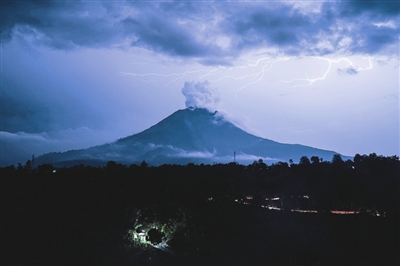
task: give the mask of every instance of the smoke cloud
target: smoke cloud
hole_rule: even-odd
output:
[[[189,107],[206,108],[212,110],[210,111],[215,111],[221,99],[220,95],[217,89],[211,86],[210,82],[206,80],[202,82],[190,82],[186,81],[181,91],[185,98],[185,104],[187,108]]]

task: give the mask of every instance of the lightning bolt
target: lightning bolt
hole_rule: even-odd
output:
[[[245,61],[251,62],[246,65],[232,68],[229,69],[230,71],[236,69],[242,69],[255,68],[262,64],[262,62],[266,61],[262,66],[261,70],[255,72],[255,73],[240,76],[224,75],[223,77],[213,80],[209,80],[212,82],[225,81],[223,80],[231,79],[236,81],[245,79],[249,79],[249,82],[248,82],[244,85],[234,90],[236,96],[241,91],[247,87],[260,81],[265,77],[265,73],[271,69],[275,63],[279,62],[284,61],[290,60],[293,57],[286,57],[278,58],[274,60],[271,61],[271,58],[267,57],[264,57],[259,59],[255,61],[247,60]]]
[[[247,62],[241,65],[232,67],[220,66],[188,70],[181,72],[166,73],[152,72],[146,73],[124,72],[120,71],[120,75],[127,75],[141,78],[142,81],[149,82],[157,82],[156,78],[172,79],[165,84],[166,86],[179,81],[192,74],[198,74],[203,73],[197,78],[200,80],[208,79],[212,83],[223,83],[230,80],[237,81],[243,81],[246,83],[233,90],[236,94],[246,88],[264,79],[266,72],[271,70],[275,63],[289,60],[293,57],[281,57],[277,58],[263,57],[256,60],[251,60],[240,58],[240,60]],[[138,62],[132,64],[144,66],[146,65],[150,66],[152,65],[156,66],[157,64]],[[244,71],[251,72],[248,74],[240,74],[233,72]]]
[[[309,86],[318,81],[321,81],[325,79],[331,70],[333,62],[334,63],[339,63],[343,61],[347,62],[350,66],[348,69],[352,69],[356,73],[372,69],[373,65],[370,57],[366,58],[367,57],[363,57],[363,59],[368,59],[369,65],[369,66],[365,68],[357,67],[356,66],[352,61],[347,58],[342,58],[334,60],[328,58],[322,57],[311,57],[319,60],[323,60],[328,62],[328,66],[326,70],[322,76],[312,79],[308,77],[307,73],[305,74],[306,78],[302,79],[294,79],[285,81],[281,81],[276,84],[282,83],[286,83],[288,84],[296,82],[303,82],[306,84],[298,84],[292,87],[294,87]]]
[[[142,74],[127,72],[120,72],[121,75],[127,75],[137,77],[158,77],[167,78],[174,77],[174,79],[168,82],[165,86],[167,86],[172,83],[182,79],[186,76],[190,74],[193,74],[203,72],[212,72],[212,71],[205,69],[200,69],[196,70],[192,70],[179,73],[159,74],[161,73],[148,73]],[[142,79],[143,81],[150,82],[155,82],[154,80],[148,81],[150,80]]]
[[[235,92],[235,97],[241,91],[250,86],[269,78],[272,79],[273,76],[267,77],[267,72],[271,71],[277,63],[286,62],[295,59],[301,59],[306,57],[262,57],[255,60],[240,58],[236,61],[236,66],[206,66],[192,67],[192,69],[179,72],[169,72],[168,68],[165,71],[141,73],[133,72],[120,72],[121,75],[127,75],[139,78],[143,81],[148,82],[157,82],[160,80],[169,80],[164,84],[167,86],[193,76],[194,75],[195,79],[202,80],[206,79],[212,83],[224,83],[230,81],[235,81],[235,87],[231,90]],[[332,59],[325,57],[307,57],[313,59],[326,61],[328,64],[322,75],[311,79],[305,72],[305,78],[301,78],[288,80],[282,80],[270,85],[274,86],[282,83],[295,85],[292,87],[299,87],[310,86],[316,82],[323,81],[332,70],[333,65],[343,62],[346,62],[349,66],[346,70],[355,73],[372,69],[373,65],[370,57],[364,57],[363,60],[367,59],[370,65],[366,67],[357,67],[353,61],[347,58]],[[151,60],[144,57],[136,57],[142,62],[132,63],[132,64],[144,66],[153,66],[155,68],[166,67],[162,64],[157,64],[157,60]],[[160,55],[163,62],[168,64],[173,63],[179,63],[174,60]],[[242,61],[242,63],[237,62]]]

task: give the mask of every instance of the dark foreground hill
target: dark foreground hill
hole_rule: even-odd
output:
[[[258,137],[248,133],[234,125],[217,112],[212,113],[206,109],[198,108],[188,108],[176,112],[143,132],[121,139],[115,142],[86,149],[57,153],[50,153],[41,156],[37,159],[38,163],[50,163],[56,165],[63,165],[72,166],[80,161],[87,165],[101,165],[110,160],[126,164],[139,163],[144,160],[151,165],[197,163],[211,164],[215,162],[222,163],[232,162],[236,153],[236,161],[242,164],[250,163],[261,158],[265,162],[270,163],[289,160],[298,161],[301,156],[316,156],[329,161],[336,152],[323,150],[296,144],[283,144],[267,139]]]
[[[400,245],[398,188],[399,174],[399,157],[387,158],[371,156],[356,156],[354,163],[340,161],[309,164],[279,164],[267,166],[261,162],[248,166],[234,164],[222,165],[165,165],[158,167],[134,166],[128,167],[111,162],[104,168],[79,165],[71,168],[54,168],[50,165],[41,165],[36,170],[27,169],[1,168],[1,265],[400,265],[399,252]],[[363,213],[356,215],[335,215],[326,210],[349,208],[355,210],[376,208],[381,215],[373,216]],[[263,209],[261,204],[268,204],[263,200],[272,196],[284,198],[283,211]],[[298,213],[290,210],[297,207],[318,209],[318,213]],[[247,205],[239,203],[235,199],[250,198],[254,198]],[[299,194],[313,200],[304,205],[299,199]],[[157,243],[168,240],[168,250],[163,250]]]

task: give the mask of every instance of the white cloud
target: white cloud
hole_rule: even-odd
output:
[[[288,4],[293,6],[293,8],[297,10],[304,15],[317,14],[321,13],[321,9],[323,2],[324,1],[317,1],[319,2],[313,1],[296,1],[294,2],[289,2]]]
[[[208,151],[190,151],[180,150],[180,152],[175,156],[182,157],[199,158],[211,158],[215,156],[216,152],[215,148],[214,151],[212,153]]]
[[[211,111],[215,111],[221,99],[220,95],[217,89],[211,86],[210,82],[206,81],[199,82],[190,82],[186,81],[181,91],[185,98],[185,103],[186,107],[200,107],[210,109]]]
[[[284,160],[276,158],[266,157],[259,156],[248,154],[243,153],[241,154],[236,155],[237,160],[244,160],[249,161],[247,160],[259,161],[257,160],[262,159],[264,161],[284,161]]]
[[[399,27],[396,24],[396,22],[392,20],[388,20],[390,21],[383,22],[379,22],[373,23],[373,25],[379,28],[384,27],[390,28],[392,29],[396,29]]]

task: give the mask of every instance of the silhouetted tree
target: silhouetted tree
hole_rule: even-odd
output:
[[[300,159],[299,163],[302,165],[309,165],[310,163],[310,161],[308,157],[306,156],[302,156]]]
[[[339,164],[343,163],[343,160],[339,154],[334,154],[332,159],[332,163],[335,164]]]
[[[35,167],[35,157],[36,156],[32,155],[31,166],[33,170]]]
[[[42,164],[37,167],[39,175],[40,174],[47,174],[52,173],[54,168],[53,167],[51,164]]]
[[[20,171],[22,171],[24,169],[21,163],[19,161],[17,165],[17,170]]]
[[[28,172],[30,172],[32,169],[32,165],[31,160],[27,160],[27,161],[24,166],[24,170]]]
[[[106,168],[111,169],[111,170],[116,168],[117,167],[117,163],[114,161],[108,161],[106,165]]]
[[[320,161],[319,157],[317,156],[312,156],[311,159],[312,164],[318,164]]]

